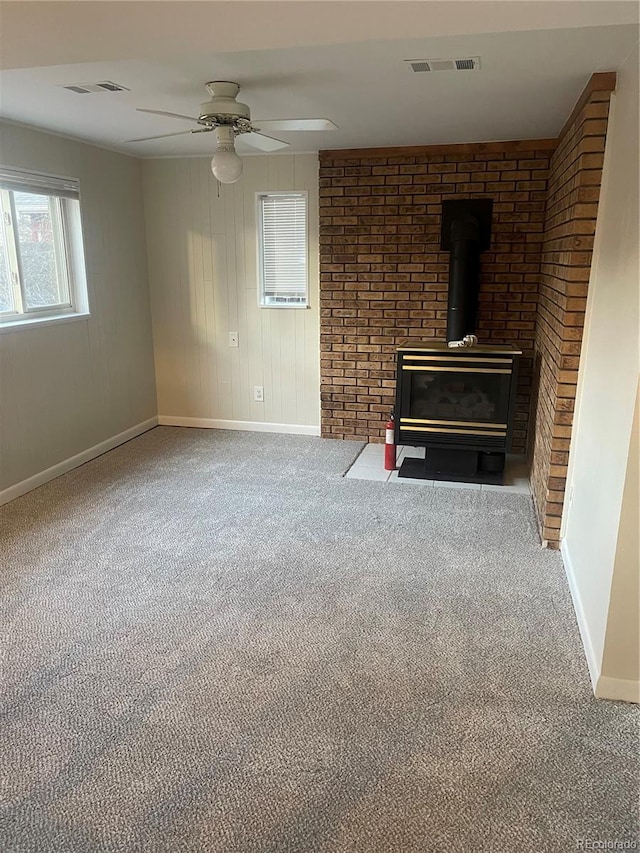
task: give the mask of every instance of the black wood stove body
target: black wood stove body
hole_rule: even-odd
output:
[[[519,357],[522,351],[506,346],[449,348],[446,343],[434,342],[408,343],[398,349],[395,419],[395,444],[425,446],[425,459],[405,458],[398,475],[404,477],[498,484],[502,484],[506,454],[511,446]]]

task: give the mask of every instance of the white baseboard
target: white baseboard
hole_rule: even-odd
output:
[[[595,694],[597,698],[622,701],[634,703],[640,703],[640,681],[624,679],[613,678],[606,676],[600,676],[595,690]]]
[[[564,538],[561,543],[561,552],[579,629],[584,649],[595,698],[640,703],[640,681],[614,678],[601,675],[601,665],[596,656],[591,638],[577,585],[569,551]]]
[[[0,505],[5,504],[89,461],[141,434],[157,426],[158,418],[154,416],[75,455],[56,464],[45,470],[7,488],[0,492]]]
[[[600,663],[596,657],[581,599],[577,585],[569,551],[564,538],[561,543],[561,552],[576,617],[585,653],[591,681],[595,693],[597,684],[600,677]]]
[[[202,418],[160,415],[157,420],[160,425],[199,428],[238,430],[316,436],[320,436],[320,426],[257,422]]]

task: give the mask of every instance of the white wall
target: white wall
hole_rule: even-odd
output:
[[[639,372],[639,334],[638,100],[638,46],[620,70],[609,126],[592,265],[569,466],[568,493],[563,520],[563,551],[573,585],[573,591],[594,685],[606,674],[602,668],[608,622],[617,618],[609,608],[632,431],[635,398]],[[621,683],[616,689],[635,692],[638,685]],[[625,616],[638,623],[637,605]],[[627,623],[628,643],[633,643],[634,628]],[[616,676],[633,682],[638,676],[629,670],[626,676]],[[605,688],[610,694],[615,685]]]
[[[236,184],[218,187],[210,171],[210,159],[161,159],[144,161],[143,175],[152,315],[159,414],[161,422],[207,425],[207,421],[251,422],[317,429],[319,421],[318,197],[318,162],[316,154],[253,156],[243,158],[243,175]],[[262,190],[307,190],[309,194],[310,309],[258,308],[257,297],[255,193]],[[253,390],[255,385],[264,386],[264,403],[254,402]],[[228,347],[229,331],[239,332],[239,348]]]
[[[156,411],[140,166],[137,160],[95,147],[2,122],[0,126],[0,162],[4,165],[79,178],[90,317],[49,326],[3,330],[0,334],[0,498],[19,494],[21,489],[6,490],[155,416]]]
[[[640,466],[640,390],[637,394],[629,458],[627,468],[614,567],[602,665],[598,693],[604,693],[608,684],[604,678],[640,682],[640,626],[638,618],[638,609],[640,605],[640,574],[638,567],[640,548],[640,492],[639,488]]]

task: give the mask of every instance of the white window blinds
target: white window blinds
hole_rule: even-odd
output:
[[[22,171],[0,166],[0,187],[7,190],[45,195],[51,197],[59,197],[75,199],[79,199],[79,180],[72,178],[50,176],[32,172]]]
[[[308,304],[307,194],[303,192],[290,193],[264,193],[258,195],[259,269],[259,292],[260,304],[264,306],[303,307]]]

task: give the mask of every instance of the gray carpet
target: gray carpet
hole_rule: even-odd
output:
[[[638,712],[633,706],[593,700],[559,554],[539,549],[530,500],[524,496],[358,481],[341,477],[361,445],[302,437],[159,428],[0,509],[3,560],[0,849],[5,853],[143,851],[153,853],[413,853],[417,851],[570,851],[581,840],[637,841]]]

